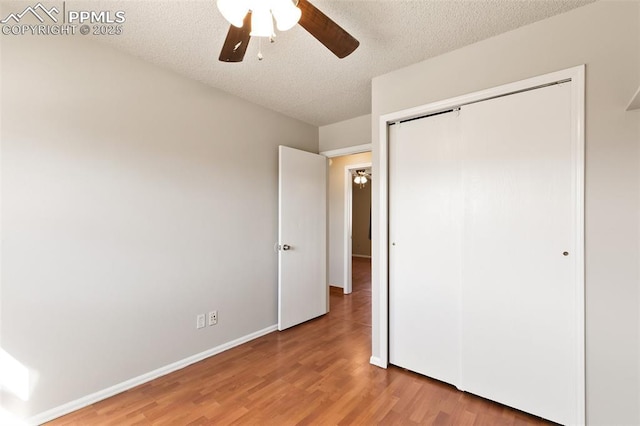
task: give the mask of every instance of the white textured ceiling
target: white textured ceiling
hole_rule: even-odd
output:
[[[98,5],[105,10],[125,10],[127,18],[122,36],[100,38],[122,50],[206,84],[295,118],[316,125],[323,125],[370,113],[371,78],[388,72],[586,4],[594,0],[501,0],[343,1],[311,0],[311,2],[360,41],[360,47],[346,59],[338,59],[300,26],[279,34],[275,43],[262,42],[263,61],[257,59],[258,39],[252,39],[243,63],[221,63],[217,59],[229,26],[217,10],[214,0],[132,1],[91,1],[92,10]]]

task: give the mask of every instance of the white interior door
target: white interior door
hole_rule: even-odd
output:
[[[565,83],[468,105],[462,109],[462,131],[465,148],[463,173],[465,219],[462,246],[463,266],[462,273],[462,389],[563,424],[575,423],[576,391],[575,321],[577,305],[575,277],[576,259],[575,189],[571,133],[571,85]]]
[[[564,83],[463,106],[461,110],[394,125],[389,128],[389,355],[392,363],[453,384],[459,388],[562,424],[576,424],[580,417],[582,373],[578,370],[584,349],[579,347],[578,330],[583,329],[577,276],[578,200],[576,153],[572,138],[571,85]]]
[[[389,182],[390,218],[390,268],[389,272],[390,334],[389,354],[391,363],[452,384],[457,384],[459,375],[459,302],[461,255],[460,243],[462,219],[461,173],[459,117],[456,111],[394,125],[389,128],[391,142],[389,152],[390,173]]]
[[[323,156],[287,147],[279,146],[279,226],[278,253],[279,275],[278,308],[278,329],[283,330],[324,314],[328,313],[327,251],[327,159]]]

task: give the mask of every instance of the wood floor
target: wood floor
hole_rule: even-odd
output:
[[[384,370],[368,364],[371,353],[371,294],[370,263],[369,259],[353,258],[353,294],[344,296],[341,289],[331,288],[331,311],[328,315],[282,332],[275,332],[123,393],[53,421],[49,425],[295,425],[411,425],[416,424],[439,425],[539,425],[548,423],[540,419],[469,394],[459,392],[453,387],[395,367]]]

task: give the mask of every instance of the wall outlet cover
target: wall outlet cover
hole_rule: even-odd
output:
[[[208,322],[209,326],[216,325],[218,321],[218,315],[217,311],[210,311],[208,315]]]
[[[197,321],[196,328],[199,329],[204,328],[206,324],[205,321],[205,314],[200,314],[198,315],[197,316]]]

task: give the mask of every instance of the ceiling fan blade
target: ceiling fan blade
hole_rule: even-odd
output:
[[[219,57],[219,60],[223,62],[241,62],[245,55],[250,38],[251,26],[251,12],[248,12],[244,19],[241,29],[231,25],[226,38]]]
[[[314,6],[306,0],[299,0],[298,5],[302,12],[299,24],[338,57],[343,58],[349,55],[359,46],[359,42],[342,28]]]

